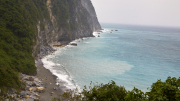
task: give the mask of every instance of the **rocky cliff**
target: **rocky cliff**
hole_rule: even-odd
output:
[[[82,5],[84,6],[89,13],[90,15],[88,19],[88,22],[91,24],[89,24],[91,28],[93,31],[97,31],[97,30],[101,29],[101,27],[98,21],[96,13],[92,3],[90,0],[81,0]]]
[[[35,65],[35,60],[44,56],[48,54],[53,51],[52,45],[60,46],[66,44],[75,39],[86,37],[93,37],[92,33],[96,30],[100,30],[101,28],[96,17],[94,9],[90,0],[0,0],[0,100],[2,100],[1,96],[8,93],[6,92],[11,88],[15,88],[20,90],[22,82],[18,78],[20,72],[26,74],[35,75],[37,69]]]
[[[58,46],[66,44],[73,40],[80,38],[87,37],[92,37],[93,35],[92,36],[93,31],[96,31],[101,29],[101,27],[99,23],[93,6],[90,0],[47,0],[46,5],[48,9],[49,17],[51,18],[47,19],[43,19],[43,20],[38,22],[37,25],[38,33],[36,36],[37,44],[34,46],[33,51],[33,56],[36,57],[41,57],[45,55],[46,55],[52,51],[53,51],[52,46]]]

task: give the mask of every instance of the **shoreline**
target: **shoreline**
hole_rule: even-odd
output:
[[[53,75],[50,71],[51,70],[46,69],[43,65],[43,63],[40,59],[36,61],[37,72],[37,76],[36,74],[37,78],[39,78],[44,83],[45,91],[46,92],[40,93],[39,92],[40,98],[41,100],[44,101],[50,101],[53,99],[51,98],[58,97],[58,95],[60,95],[64,93],[59,86],[60,85],[56,85],[56,82],[57,76]],[[51,94],[52,91],[54,94]]]
[[[57,86],[56,83],[57,85],[57,79],[60,79],[55,75],[50,71],[50,70],[45,67],[44,66],[43,62],[42,61],[43,58],[49,55],[54,52],[53,50],[51,53],[47,55],[40,59],[36,60],[35,59],[35,64],[37,68],[37,75],[36,73],[37,78],[39,78],[45,85],[45,92],[39,94],[40,96],[40,100],[43,101],[51,101],[54,97],[58,97],[58,96],[63,94],[65,91],[64,92],[62,87],[60,87],[61,83],[60,82]],[[68,42],[70,43],[63,46],[66,46],[75,41],[77,40],[72,40],[74,41]],[[85,37],[82,39],[87,38],[91,38],[89,37]],[[52,91],[55,94],[51,94]],[[95,37],[98,37],[94,35],[92,35]],[[99,33],[97,32],[99,31],[95,32],[95,33]],[[58,50],[54,50],[56,51]],[[54,89],[55,88],[57,89]]]
[[[35,64],[37,68],[37,75],[36,73],[37,78],[39,78],[45,85],[45,92],[41,93],[39,93],[40,97],[40,101],[50,101],[54,98],[60,96],[58,95],[62,95],[65,91],[64,92],[62,87],[60,87],[61,83],[58,82],[58,85],[56,85],[57,83],[57,79],[59,79],[58,76],[54,75],[50,70],[45,67],[44,66],[43,61],[42,63],[42,59],[49,55],[51,55],[53,52],[58,51],[56,50],[54,51],[53,51],[49,54],[40,59],[36,60],[35,59]],[[77,40],[72,40],[74,41],[69,42],[69,44],[64,45],[64,47],[75,41]],[[54,92],[54,94],[51,94],[51,92]],[[56,89],[54,91],[54,88],[58,88]],[[84,37],[87,38],[89,37]]]

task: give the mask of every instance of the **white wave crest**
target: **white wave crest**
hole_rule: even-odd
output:
[[[80,92],[79,88],[81,88],[74,84],[69,74],[65,71],[63,71],[57,70],[57,66],[60,67],[61,65],[62,64],[57,64],[53,62],[48,60],[48,59],[53,56],[48,55],[50,56],[46,56],[46,57],[42,59],[43,64],[46,69],[50,70],[50,72],[54,75],[58,77],[56,82],[58,82],[55,84],[58,84],[60,88],[64,91],[71,89],[72,90],[77,90],[78,88],[78,92]]]

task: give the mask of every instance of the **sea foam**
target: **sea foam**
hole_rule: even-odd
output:
[[[48,60],[50,59],[54,57],[55,57],[55,53],[54,55],[49,55],[43,58],[42,60],[43,64],[46,69],[50,70],[50,72],[54,75],[58,77],[56,81],[59,86],[63,91],[70,90],[70,89],[73,90],[79,89],[79,87],[73,83],[73,82],[70,76],[67,72],[68,71],[62,70],[58,70],[57,67],[61,67],[59,66],[64,67],[60,64],[54,63],[55,62]],[[57,51],[58,53],[61,51]]]

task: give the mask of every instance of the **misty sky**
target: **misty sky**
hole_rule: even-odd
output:
[[[95,8],[98,18],[99,22],[112,23],[129,24],[138,25],[163,26],[180,27],[180,0],[91,0]]]

